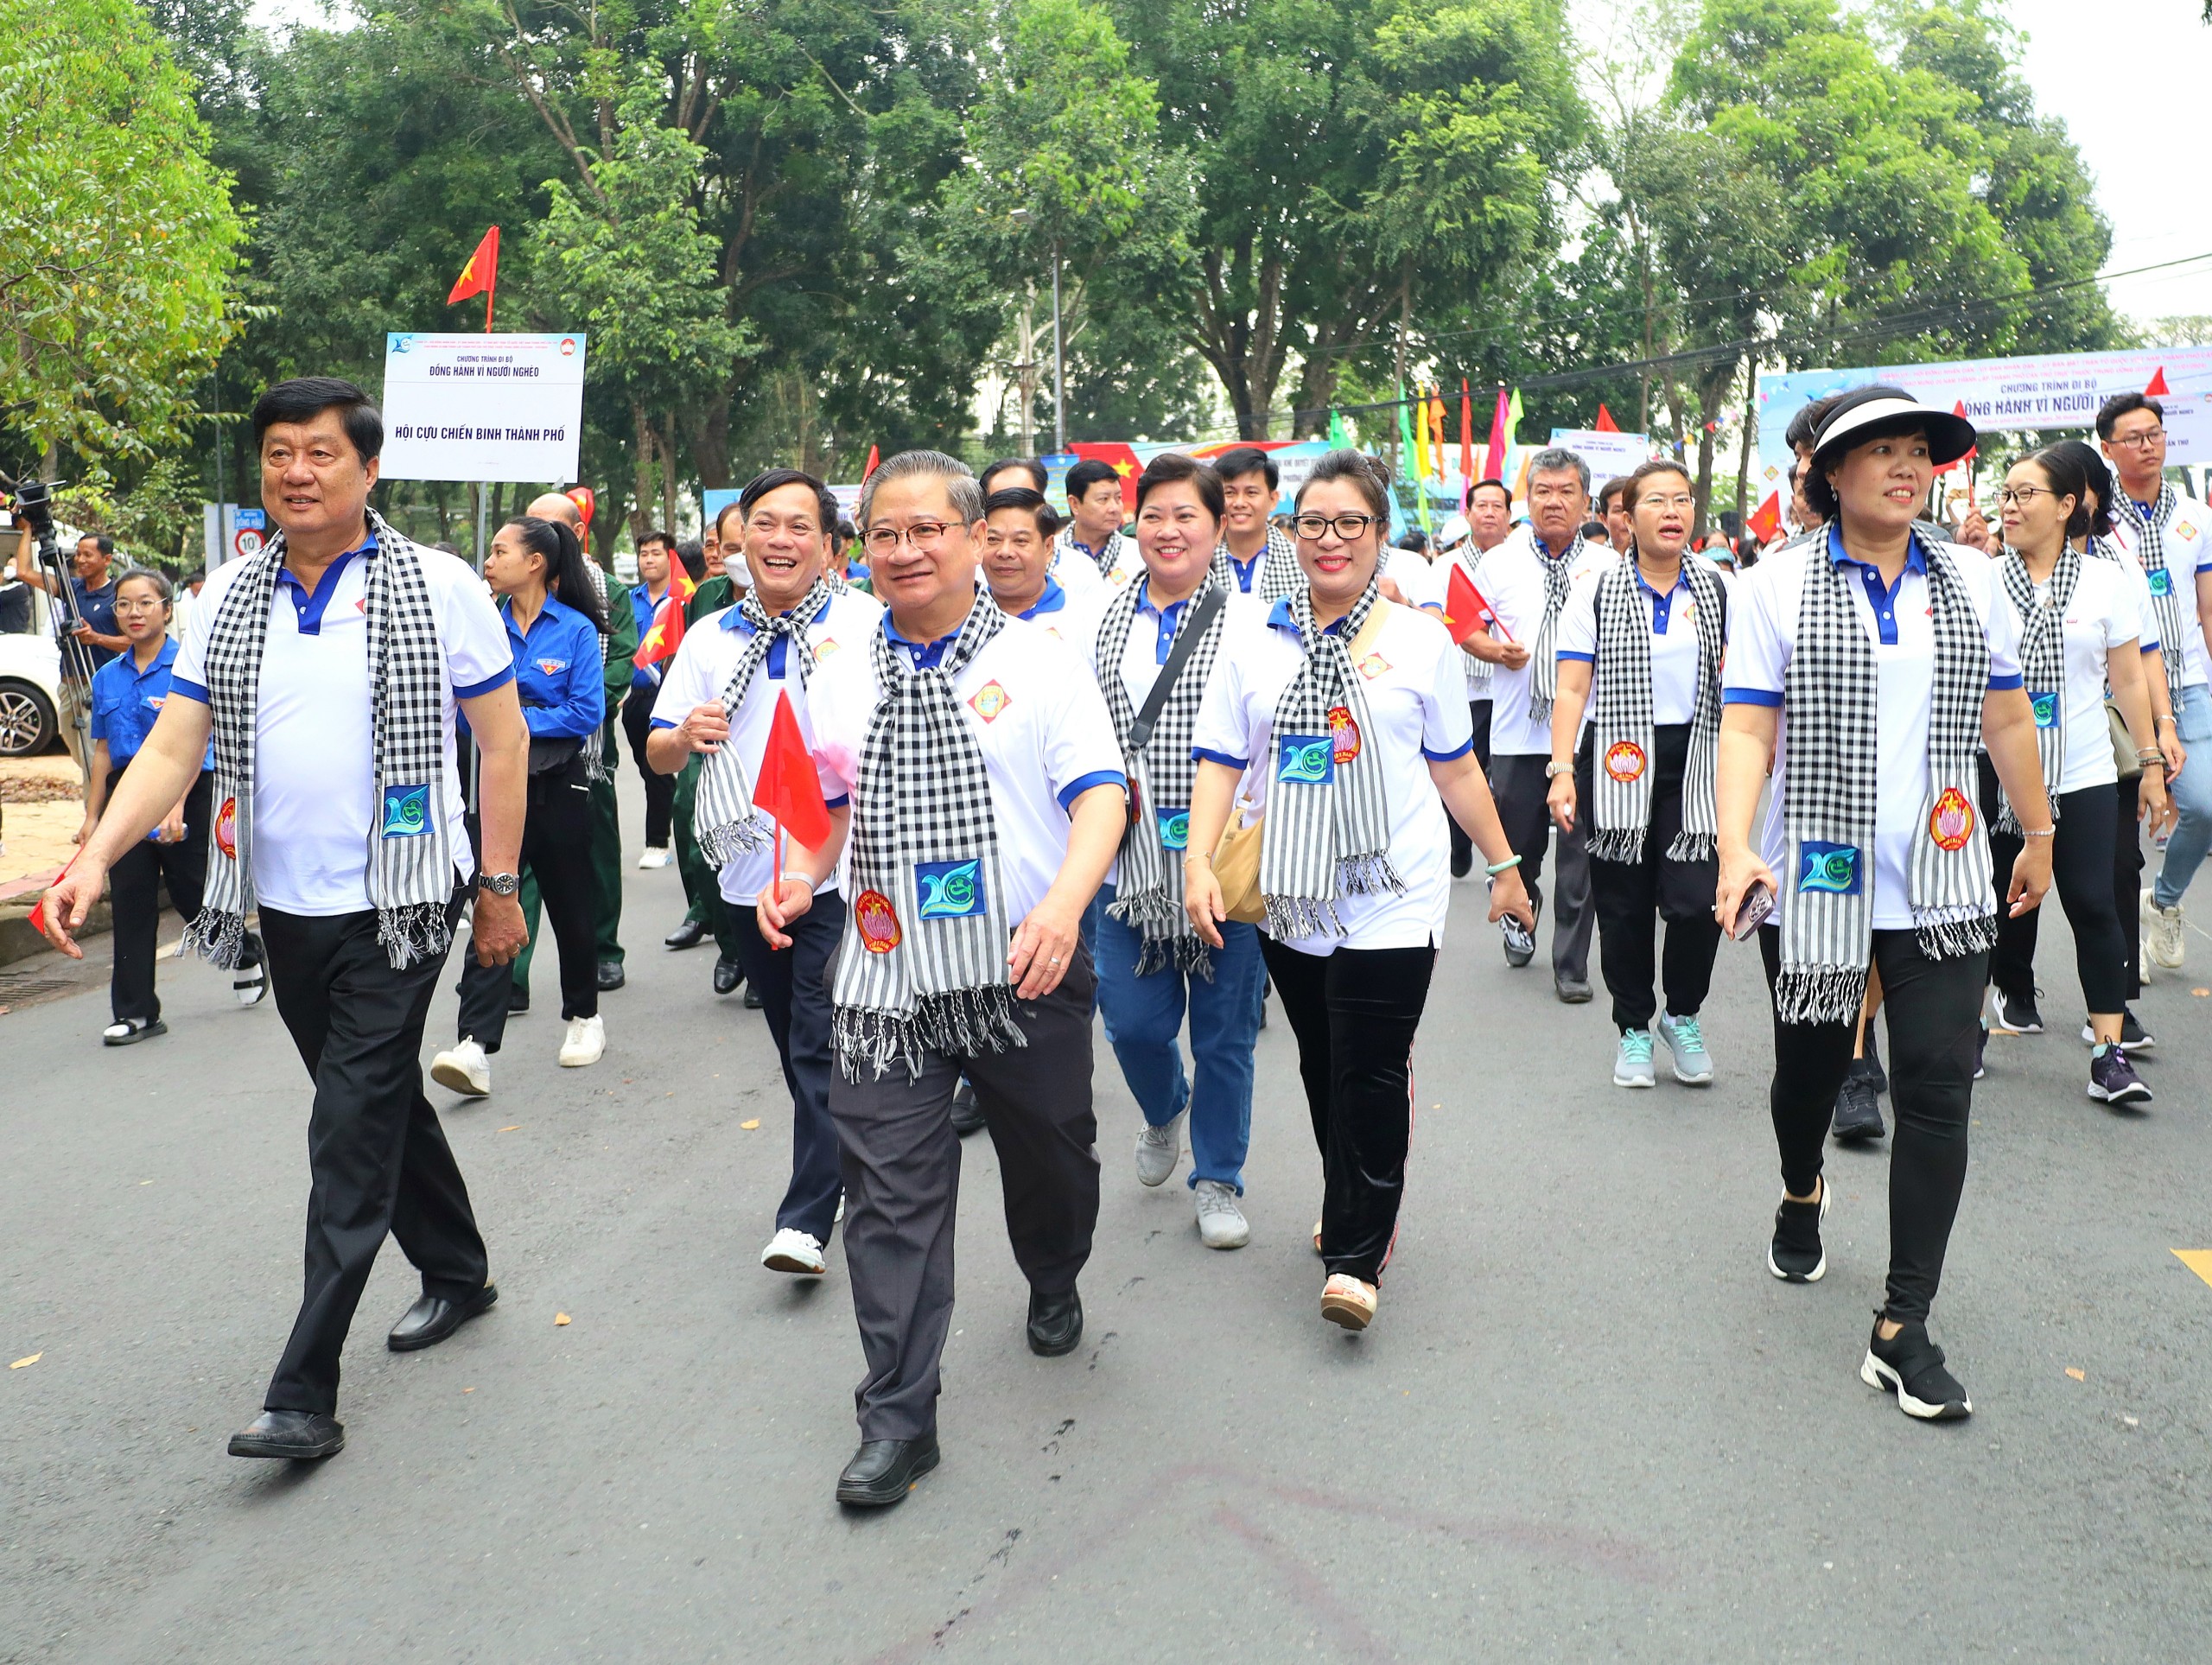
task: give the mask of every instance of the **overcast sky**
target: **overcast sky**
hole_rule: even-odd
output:
[[[2212,31],[2202,25],[2197,0],[2010,0],[2010,15],[2027,39],[2024,68],[2041,111],[2063,118],[2096,184],[2096,198],[2113,225],[2114,240],[2107,270],[2128,270],[2212,252],[2212,212],[2198,213],[2192,164],[2205,153],[2206,109],[2212,102]],[[2212,259],[2191,266],[2114,280],[2107,285],[2117,308],[2143,321],[2173,315],[2212,315]],[[321,20],[324,0],[259,0],[256,14],[264,22]],[[1611,13],[1616,0],[1572,0],[1577,16],[1592,21]]]

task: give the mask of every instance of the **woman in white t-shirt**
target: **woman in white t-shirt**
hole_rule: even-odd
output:
[[[2050,847],[2056,887],[2071,928],[2094,1045],[2087,1092],[2091,1098],[2113,1104],[2151,1098],[2120,1045],[2125,1000],[2126,942],[2111,883],[2117,767],[2103,704],[2108,683],[2142,768],[2140,791],[2150,813],[2163,817],[2164,762],[2156,746],[2139,643],[2142,629],[2138,601],[2119,562],[2073,550],[2069,538],[2088,529],[2085,479],[2079,463],[2049,448],[2015,463],[1999,495],[2006,552],[1997,563],[1999,594],[2018,620],[2021,667],[2035,717],[2044,782],[2057,828]],[[2013,1033],[2035,1032],[2032,963],[2006,951],[2006,937],[2021,933],[2021,922],[2005,918],[2001,911],[1992,966],[1993,1021]],[[1990,826],[1994,871],[2001,886],[2023,846],[2019,824],[1986,756],[1980,762],[1980,798]]]
[[[1299,493],[1294,530],[1305,588],[1228,620],[1192,736],[1197,761],[1185,859],[1186,908],[1201,938],[1218,949],[1227,913],[1211,859],[1233,811],[1239,779],[1255,761],[1246,823],[1262,816],[1259,883],[1267,916],[1261,950],[1294,1033],[1325,1179],[1323,1214],[1315,1238],[1327,1268],[1322,1315],[1350,1330],[1367,1325],[1395,1237],[1410,1127],[1410,1058],[1450,896],[1446,808],[1483,849],[1493,879],[1491,917],[1531,918],[1516,863],[1476,764],[1459,654],[1438,620],[1381,598],[1377,573],[1389,509],[1382,464],[1342,449],[1323,456]]]

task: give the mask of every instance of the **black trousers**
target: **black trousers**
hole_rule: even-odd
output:
[[[1435,958],[1433,947],[1370,950],[1338,949],[1325,956],[1303,954],[1262,936],[1262,951],[1299,1048],[1300,1074],[1325,1172],[1321,1249],[1326,1270],[1377,1283],[1394,1247],[1412,1124],[1411,1048],[1426,1001]]]
[[[2124,1005],[2141,996],[2140,931],[2135,927],[2144,861],[2139,819],[2139,777],[2122,778],[2109,791],[2113,793],[2113,828],[2111,883],[2114,918],[2119,928],[2122,958],[2120,992]],[[1993,964],[1993,981],[2002,991],[2024,993],[2031,988],[2031,970],[2023,975],[2018,968],[2032,968],[2043,909],[2038,908],[2015,920],[2001,920],[1999,942]]]
[[[2075,937],[2076,966],[2088,1013],[2118,1014],[2130,997],[2126,990],[2127,938],[2140,934],[2122,929],[2113,893],[2115,788],[2100,785],[2058,795],[2052,852],[2053,884]],[[1986,754],[1980,759],[1981,805],[1990,832],[1993,880],[1999,912],[1998,940],[1991,956],[1990,982],[2010,998],[2033,1002],[2037,908],[2018,919],[2006,918],[2006,894],[2013,863],[2024,848],[2023,837],[1998,830],[1996,776]],[[2137,899],[2131,893],[2128,919],[2133,923]]]
[[[203,771],[187,795],[184,808],[185,839],[171,846],[143,840],[119,856],[109,871],[112,931],[111,1014],[116,1021],[157,1019],[162,1012],[155,982],[161,890],[164,886],[181,923],[190,924],[201,908],[212,813],[212,772]],[[259,937],[249,931],[244,938],[240,967],[259,965],[264,953]],[[110,797],[128,768],[110,777]]]
[[[1513,851],[1522,857],[1519,870],[1531,899],[1536,898],[1547,852],[1554,832],[1548,810],[1548,756],[1535,754],[1494,756],[1489,772],[1492,791],[1505,835]],[[1595,917],[1591,902],[1590,864],[1582,820],[1579,817],[1574,831],[1558,833],[1557,869],[1551,899],[1552,956],[1554,975],[1579,982],[1586,980],[1590,944]]]
[[[1094,972],[1088,951],[1080,948],[1065,979],[1049,996],[1015,1006],[1027,1047],[964,1055],[927,1052],[916,1078],[897,1067],[879,1078],[865,1068],[856,1083],[833,1071],[829,1105],[838,1138],[847,1210],[842,1237],[867,1370],[855,1394],[862,1439],[915,1438],[934,1430],[941,1357],[954,1304],[953,1255],[961,1150],[950,1118],[952,1093],[963,1075],[972,1085],[1000,1160],[1007,1230],[1015,1261],[1033,1290],[1053,1294],[1073,1288],[1090,1252],[1100,1200],[1092,1082]],[[834,988],[836,956],[823,975]]]
[[[817,893],[810,910],[790,925],[791,949],[772,950],[760,935],[753,907],[729,904],[740,937],[741,956],[748,986],[759,993],[793,1104],[791,1176],[775,1218],[778,1229],[792,1228],[828,1242],[842,1188],[836,1132],[829,1111],[833,1065],[832,1011],[825,971],[843,932],[848,906],[835,891]]]
[[[1647,1027],[1656,1014],[1654,975],[1661,977],[1669,1014],[1696,1016],[1709,990],[1721,930],[1713,914],[1718,872],[1717,856],[1694,861],[1668,861],[1664,853],[1681,829],[1682,792],[1690,725],[1655,726],[1650,820],[1640,861],[1625,864],[1591,855],[1589,867],[1603,977],[1611,998],[1613,1021],[1621,1029]],[[1592,802],[1592,744],[1586,734],[1577,760],[1578,822],[1588,817]],[[1663,957],[1655,965],[1655,924],[1663,919],[1666,926]]]
[[[1487,776],[1491,761],[1491,700],[1487,696],[1470,701],[1474,753],[1480,766]],[[1471,837],[1459,824],[1457,820],[1447,815],[1447,823],[1454,863],[1471,861],[1474,848]]]
[[[1897,1124],[1890,1159],[1891,1260],[1886,1288],[1886,1316],[1899,1320],[1926,1319],[1938,1287],[1948,1242],[1964,1185],[1974,1062],[1987,955],[1931,961],[1922,953],[1914,931],[1876,930],[1872,935],[1872,963],[1881,975],[1890,1050],[1888,1071]],[[1835,1100],[1853,1052],[1857,1020],[1806,1025],[1784,1023],[1777,1014],[1774,1022],[1775,1070],[1769,1100],[1785,1188],[1791,1195],[1807,1196],[1819,1180]],[[1770,994],[1780,964],[1780,930],[1770,925],[1758,931]]]
[[[315,1085],[308,1140],[311,1185],[306,1226],[304,1295],[297,1319],[265,1395],[265,1408],[330,1414],[335,1409],[341,1350],[374,1259],[389,1233],[422,1275],[424,1293],[464,1300],[486,1283],[489,1264],[462,1178],[422,1085],[420,1054],[424,1023],[444,957],[394,970],[379,940],[373,911],[325,918],[292,915],[263,907],[261,916],[276,1005]],[[448,917],[457,922],[461,901],[457,894]]]
[[[595,944],[601,886],[592,855],[593,808],[581,763],[568,768],[531,777],[521,854],[522,865],[534,874],[559,953],[563,1020],[596,1015],[598,1009]],[[489,1054],[500,1050],[514,977],[509,964],[481,965],[472,952],[465,956],[458,987],[461,998],[456,1039],[474,1038]],[[480,829],[473,815],[469,818],[470,837],[480,860]]]
[[[651,715],[658,689],[632,687],[621,708],[622,726],[628,739],[633,760],[644,784],[645,804],[645,845],[664,849],[670,846],[672,827],[672,806],[676,784],[675,776],[661,774],[652,768],[646,759],[646,743],[651,732]]]

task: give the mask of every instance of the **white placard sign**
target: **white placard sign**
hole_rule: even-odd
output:
[[[466,482],[567,482],[576,479],[587,342],[584,334],[437,334],[389,333],[382,412],[386,429],[382,470],[385,478]]]
[[[1591,470],[1593,495],[1608,480],[1626,476],[1654,454],[1648,435],[1605,430],[1554,428],[1551,434],[1551,445],[1574,453]]]

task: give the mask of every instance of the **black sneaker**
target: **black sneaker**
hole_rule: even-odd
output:
[[[1838,1093],[1832,1123],[1833,1136],[1846,1143],[1882,1139],[1886,1130],[1878,1100],[1877,1074],[1869,1059],[1853,1060]]]
[[[1450,855],[1449,867],[1451,876],[1455,879],[1466,877],[1471,871],[1473,858],[1471,849],[1463,851],[1455,846]]]
[[[1535,947],[1535,938],[1532,926],[1524,926],[1514,915],[1507,914],[1498,921],[1503,940],[1505,958],[1509,965],[1516,969],[1527,966],[1532,960]],[[1541,895],[1530,895],[1532,919],[1540,923],[1541,906]]]
[[[1829,1211],[1832,1192],[1823,1176],[1817,1202],[1795,1202],[1785,1197],[1777,1210],[1775,1230],[1767,1261],[1770,1272],[1777,1279],[1797,1283],[1816,1282],[1825,1274],[1826,1262],[1820,1230]]]
[[[951,1124],[957,1134],[963,1137],[984,1127],[985,1120],[972,1085],[963,1077],[957,1085],[950,1107]]]
[[[2121,1031],[2119,1044],[2122,1049],[2131,1052],[2149,1052],[2156,1047],[2155,1039],[2145,1030],[2132,1011],[2123,1006]],[[2093,1026],[2086,1018],[2081,1033],[2083,1044],[2094,1046],[2096,1043]]]
[[[1992,1027],[2003,1032],[2018,1035],[2037,1034],[2044,1032],[2044,1025],[2032,997],[2007,996],[2003,990],[1992,988]]]
[[[1897,1336],[1885,1342],[1879,1338],[1879,1314],[1860,1371],[1861,1380],[1875,1389],[1895,1394],[1900,1409],[1911,1417],[1929,1420],[1964,1420],[1973,1410],[1966,1391],[1945,1367],[1945,1354],[1929,1338],[1924,1323],[1916,1320],[1904,1322]]]
[[[1889,1081],[1879,1058],[1877,1039],[1871,1023],[1866,1041],[1864,1059],[1857,1061],[1865,1065],[1873,1082],[1875,1092],[1879,1095],[1889,1090]]]
[[[2112,1105],[2152,1102],[2152,1093],[2135,1072],[2123,1047],[2117,1045],[2100,1045],[2092,1055],[2087,1091],[2088,1098]]]

